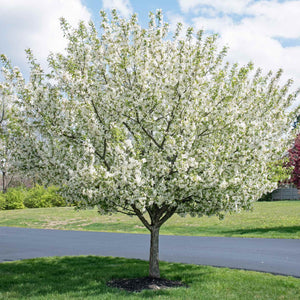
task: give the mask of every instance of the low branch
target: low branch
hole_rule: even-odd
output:
[[[111,203],[115,206],[115,210],[118,212],[131,216],[132,216],[136,215],[134,211],[126,207],[126,206],[122,206],[113,201],[110,200]],[[122,210],[117,209],[119,208]],[[124,204],[126,205],[126,203]]]
[[[174,207],[173,207],[168,211],[166,213],[159,221],[158,224],[159,227],[164,223],[176,212],[177,208],[177,206],[176,206]]]
[[[170,207],[169,205],[163,205],[158,211],[158,213],[156,217],[156,222],[159,221],[162,216],[167,212]]]
[[[132,204],[131,207],[132,207],[134,211],[137,216],[148,230],[151,231],[151,227],[149,223],[144,217],[142,213],[138,210],[134,204]]]
[[[151,225],[153,225],[154,221],[155,222],[153,214],[153,211],[149,208],[151,207],[146,207],[146,209],[149,215],[151,221]]]
[[[125,212],[124,210],[120,210],[116,209],[116,213],[117,212],[130,216],[134,216],[137,215],[133,212]]]

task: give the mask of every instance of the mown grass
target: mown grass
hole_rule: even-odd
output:
[[[217,217],[211,217],[193,218],[189,216],[183,218],[175,215],[164,224],[161,229],[161,234],[172,235],[213,236],[236,237],[286,238],[296,239],[300,239],[300,201],[280,201],[276,202],[258,202],[254,203],[253,211],[248,211],[227,215],[224,220],[220,221]],[[13,226],[39,228],[79,230],[137,233],[148,233],[139,220],[135,217],[130,217],[120,214],[116,214],[109,216],[99,215],[96,210],[92,210],[76,211],[72,208],[44,208],[42,209],[29,209],[5,211],[0,211],[0,226]]]
[[[188,287],[153,291],[145,290],[140,293],[132,293],[113,288],[106,287],[106,282],[115,278],[133,278],[147,276],[148,263],[140,260],[106,257],[84,256],[76,257],[61,257],[41,258],[5,263],[0,264],[0,299],[58,299],[169,299],[239,299],[246,300],[261,299],[265,300],[286,299],[300,300],[300,279],[248,271],[173,263],[161,263],[161,276],[173,280],[179,280],[188,285]]]

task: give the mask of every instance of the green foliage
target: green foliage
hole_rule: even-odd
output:
[[[271,179],[271,181],[276,182],[282,181],[281,182],[288,180],[291,176],[293,169],[293,167],[288,167],[288,158],[286,157],[277,161],[271,162],[269,165],[273,175]]]
[[[47,196],[50,200],[53,208],[54,207],[58,207],[67,206],[66,200],[60,195],[58,193],[59,188],[55,186],[50,186],[47,188],[47,192],[45,196],[46,198]]]
[[[272,192],[268,193],[267,193],[263,195],[262,196],[258,201],[272,201]]]
[[[4,193],[5,199],[5,209],[21,209],[25,208],[24,203],[23,203],[25,191],[22,187],[17,187],[19,188],[9,188],[5,194]]]
[[[45,188],[41,185],[37,185],[33,188],[28,190],[27,194],[24,200],[24,205],[28,208],[41,208],[57,206],[65,206],[66,204],[63,198],[57,194],[58,188],[54,186],[49,186],[51,187]]]
[[[4,210],[5,208],[5,199],[4,195],[0,193],[0,210]]]
[[[32,189],[27,189],[23,187],[13,188],[8,189],[7,193],[3,194],[0,194],[0,210],[9,209],[15,209],[32,208],[36,208],[57,207],[66,206],[66,202],[58,193],[58,187],[54,186],[50,186],[46,188],[40,185],[35,185]]]

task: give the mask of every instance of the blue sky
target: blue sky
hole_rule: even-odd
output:
[[[148,14],[150,11],[155,12],[158,8],[163,10],[165,12],[180,13],[180,9],[179,4],[176,0],[166,0],[162,1],[156,0],[132,0],[129,2],[132,9],[132,11],[138,13],[140,22],[145,27],[147,23]],[[103,2],[98,0],[84,0],[83,2],[90,10],[93,16],[94,20],[98,20],[98,14],[99,10],[103,8]]]
[[[99,10],[117,8],[122,16],[127,17],[134,12],[138,13],[139,19],[142,26],[146,26],[149,11],[154,11],[159,8],[163,10],[165,18],[170,24],[170,28],[174,29],[177,22],[182,22],[185,27],[192,26],[196,29],[203,29],[209,33],[214,32],[220,35],[219,44],[229,46],[229,53],[227,59],[231,62],[237,62],[244,65],[250,60],[265,71],[283,68],[285,72],[284,79],[293,78],[295,82],[294,87],[300,87],[300,0],[159,0],[39,0],[0,0],[0,52],[5,54],[26,73],[28,69],[26,65],[26,57],[23,49],[30,47],[39,61],[46,67],[46,58],[50,51],[63,51],[66,44],[59,29],[59,17],[64,16],[74,27],[80,19],[87,21],[91,18],[96,24],[99,20]]]

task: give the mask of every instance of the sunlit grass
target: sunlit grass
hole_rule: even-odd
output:
[[[193,218],[188,216],[184,218],[175,215],[162,226],[160,234],[176,235],[213,236],[242,237],[283,238],[300,238],[300,201],[280,201],[276,202],[255,202],[253,211],[245,211],[237,214],[227,215],[224,220],[220,221],[217,217],[211,217]],[[0,226],[13,226],[39,228],[64,229],[69,230],[82,230],[135,233],[148,233],[139,220],[135,217],[130,217],[120,214],[116,214],[109,216],[99,215],[96,210],[92,210],[76,211],[72,208],[44,208],[42,209],[31,209],[4,211],[0,211]]]
[[[140,260],[107,257],[85,256],[77,257],[61,257],[41,258],[5,263],[0,264],[0,299],[97,299],[200,299],[240,299],[244,300],[263,299],[284,299],[295,300],[300,299],[300,279],[290,277],[278,276],[250,271],[234,270],[223,268],[215,268],[207,266],[201,266],[161,262],[161,276],[173,280],[179,280],[188,285],[188,288],[181,288],[153,291],[144,291],[140,293],[130,293],[106,286],[106,282],[114,278],[133,278],[147,276],[148,263]]]

